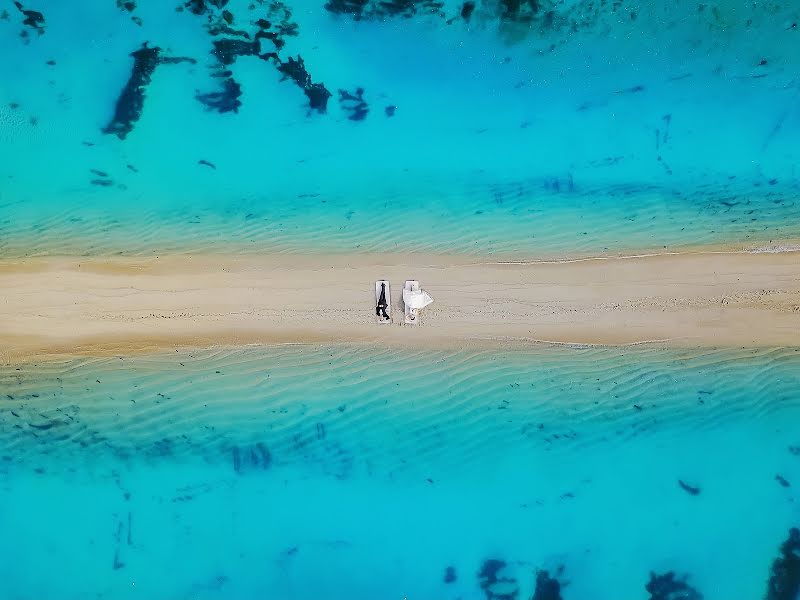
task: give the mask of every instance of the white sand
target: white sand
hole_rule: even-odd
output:
[[[474,263],[474,259],[456,256],[389,255],[228,257],[222,256],[175,256],[154,258],[36,259],[0,262],[0,359],[53,353],[118,353],[184,346],[234,345],[247,343],[364,342],[447,347],[524,345],[541,341],[587,344],[627,344],[650,342],[687,346],[800,346],[800,253],[741,253],[684,254],[523,264]],[[421,326],[402,326],[401,288],[406,278],[417,278],[437,301],[424,311]],[[394,325],[378,327],[374,318],[374,281],[383,277],[392,281]]]

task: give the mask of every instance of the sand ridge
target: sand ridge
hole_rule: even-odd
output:
[[[145,258],[38,258],[0,261],[0,358],[8,359],[44,353],[98,354],[148,351],[168,348],[269,343],[373,343],[444,347],[525,345],[540,342],[608,345],[654,343],[685,346],[800,346],[800,253],[711,252],[524,263],[480,261],[473,257],[440,255],[230,256],[180,255]],[[405,279],[418,278],[437,301],[425,310],[420,327],[402,326],[401,288]],[[374,280],[387,278],[392,282],[393,325],[377,326],[374,317]]]

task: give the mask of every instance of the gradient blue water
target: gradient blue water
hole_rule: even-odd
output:
[[[501,23],[488,4],[480,6],[469,24],[430,16],[355,21],[304,1],[290,4],[300,35],[287,38],[281,57],[302,55],[313,78],[332,90],[327,114],[310,113],[304,93],[266,61],[242,56],[230,69],[244,91],[239,114],[208,112],[194,94],[213,90],[211,43],[203,18],[156,0],[140,0],[135,12],[141,27],[110,0],[70,3],[42,1],[34,7],[46,14],[46,30],[41,36],[21,24],[22,16],[8,1],[9,18],[0,23],[0,143],[0,251],[7,255],[228,250],[352,251],[423,250],[533,255],[586,254],[713,243],[747,245],[799,237],[797,132],[800,127],[799,13],[796,2],[747,5],[735,2],[657,4],[575,2],[554,6],[555,18],[520,27]],[[102,133],[134,63],[128,54],[145,42],[199,62],[159,66],[148,89],[142,116],[125,140]],[[361,85],[370,109],[365,120],[354,122],[338,100],[338,89],[353,91]],[[265,4],[231,1],[238,28],[254,32],[253,21],[267,11]],[[91,168],[107,173],[111,187],[93,186]],[[444,6],[447,19],[458,15],[461,3]],[[393,118],[384,113],[388,105],[398,107]]]
[[[685,574],[706,599],[763,598],[770,565],[790,527],[800,521],[795,489],[799,482],[800,353],[795,350],[686,351],[549,348],[523,352],[377,352],[362,347],[293,347],[85,360],[3,366],[0,492],[0,577],[6,598],[484,598],[476,576],[485,559],[505,560],[522,598],[530,598],[536,569],[563,570],[563,599],[643,598],[650,571]],[[679,480],[701,489],[697,496],[680,489]],[[455,568],[456,582],[443,583],[446,567]]]
[[[489,558],[507,562],[505,590],[530,599],[537,569],[559,572],[567,600],[643,599],[650,571],[684,573],[707,600],[761,598],[779,545],[800,519],[795,491],[800,483],[800,355],[793,349],[695,351],[539,348],[525,352],[378,352],[364,348],[299,346],[2,365],[0,374],[0,598],[48,600],[96,598],[211,599],[492,599],[480,588],[477,573]],[[215,89],[205,19],[156,0],[141,0],[131,15],[111,1],[41,2],[29,5],[47,17],[43,36],[26,26],[12,1],[0,7],[0,255],[190,252],[291,252],[428,251],[528,256],[595,254],[701,245],[768,246],[800,237],[796,138],[800,124],[800,7],[795,3],[548,3],[529,26],[500,19],[490,2],[480,4],[468,25],[458,18],[461,3],[447,3],[441,16],[354,20],[305,1],[290,4],[300,35],[287,38],[281,59],[301,54],[313,77],[333,91],[326,114],[310,113],[304,94],[265,61],[241,56],[231,70],[244,91],[239,114],[207,112],[194,95]],[[103,132],[132,68],[131,53],[145,41],[198,62],[158,66],[140,118],[124,141]],[[352,122],[336,91],[362,86],[370,111],[365,120]],[[230,1],[236,27],[248,28],[269,9],[262,3]],[[448,566],[457,580],[445,584]]]

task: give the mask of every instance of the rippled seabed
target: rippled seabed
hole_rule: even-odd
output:
[[[800,516],[795,496],[800,477],[800,352],[795,350],[694,352],[563,348],[501,353],[377,352],[358,347],[314,348],[301,346],[90,360],[2,367],[0,527],[0,574],[5,598],[441,598],[531,598],[536,570],[545,569],[564,584],[563,599],[650,598],[645,589],[651,571],[683,577],[707,599],[764,598],[771,564]],[[478,577],[490,559],[507,565],[493,576]]]
[[[41,11],[44,20],[25,24],[26,15],[8,1],[0,9],[0,49],[7,58],[0,66],[0,251],[5,255],[214,251],[362,251],[413,250],[534,255],[592,254],[712,243],[746,245],[800,237],[797,170],[800,121],[800,8],[796,2],[605,2],[600,0],[479,2],[471,13],[463,3],[351,1],[271,3],[258,0],[174,3],[153,0],[60,2],[41,0],[22,9]],[[159,50],[136,69],[132,55],[145,42]]]

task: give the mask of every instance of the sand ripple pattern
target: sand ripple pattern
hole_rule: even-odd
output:
[[[779,411],[800,409],[800,353],[797,349],[696,351],[547,347],[529,351],[489,352],[382,351],[358,346],[285,346],[225,349],[130,358],[79,359],[41,364],[4,365],[0,371],[0,441],[3,462],[32,468],[82,464],[88,467],[106,457],[148,462],[201,458],[212,463],[241,461],[238,467],[297,466],[343,479],[355,474],[388,478],[420,468],[432,460],[457,475],[491,463],[508,452],[572,452],[601,445],[621,445],[638,436],[673,436],[679,431],[713,429],[737,419],[762,419]],[[269,453],[269,464],[250,463],[259,445]]]
[[[631,250],[674,250],[706,244],[722,244],[739,248],[764,248],[776,240],[800,239],[800,208],[798,184],[788,184],[755,194],[748,190],[730,188],[731,184],[688,192],[649,185],[627,185],[574,187],[551,178],[441,187],[432,182],[425,195],[374,190],[371,198],[312,194],[297,198],[255,198],[212,205],[148,207],[147,202],[129,206],[112,198],[88,199],[82,205],[65,208],[34,207],[23,202],[7,202],[0,206],[0,257],[55,255],[152,255],[172,253],[285,253],[420,252],[512,255],[518,258],[579,256],[613,254]]]

